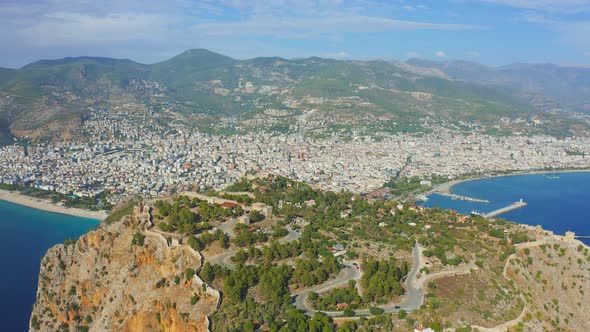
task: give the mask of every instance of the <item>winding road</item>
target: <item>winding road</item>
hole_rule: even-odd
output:
[[[383,309],[385,313],[392,313],[401,310],[410,311],[417,310],[424,303],[424,294],[422,288],[416,286],[416,277],[423,264],[421,257],[421,249],[417,241],[413,250],[413,266],[407,277],[405,282],[407,290],[405,298],[401,303],[390,303],[379,307]],[[295,295],[294,300],[295,306],[309,315],[313,315],[318,312],[334,317],[343,315],[343,311],[321,311],[315,310],[307,303],[306,299],[310,292],[315,292],[320,293],[347,283],[351,280],[357,280],[361,278],[362,272],[350,263],[345,263],[344,275],[320,285],[313,287]],[[355,311],[355,315],[370,315],[369,309],[360,309]]]

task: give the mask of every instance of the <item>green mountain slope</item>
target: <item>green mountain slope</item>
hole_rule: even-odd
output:
[[[426,118],[445,123],[471,122],[475,126],[496,126],[500,118],[527,118],[543,115],[522,97],[518,85],[482,84],[478,77],[485,76],[491,81],[501,80],[504,71],[470,63],[440,63],[412,60],[406,66],[384,61],[340,61],[315,57],[289,60],[278,57],[263,57],[245,60],[238,60],[203,49],[193,49],[167,60],[150,66],[127,60],[93,57],[84,57],[37,61],[20,69],[0,69],[0,120],[4,121],[3,128],[21,136],[35,130],[50,138],[55,136],[52,128],[61,128],[64,123],[75,132],[91,106],[98,106],[108,110],[114,106],[129,105],[142,105],[159,109],[162,104],[198,128],[214,128],[221,118],[231,118],[236,128],[229,131],[254,129],[262,123],[270,123],[265,129],[288,128],[295,123],[301,123],[299,116],[313,110],[310,123],[324,123],[325,128],[369,128],[373,130],[398,131],[410,125],[418,126]],[[414,68],[438,68],[456,80],[408,69],[410,64]],[[558,132],[568,134],[571,122],[555,117],[551,121],[561,123]],[[269,110],[280,110],[281,117],[277,117]],[[539,128],[538,132],[547,132],[546,128]],[[308,130],[312,125],[303,123]],[[577,78],[583,86],[586,82]]]

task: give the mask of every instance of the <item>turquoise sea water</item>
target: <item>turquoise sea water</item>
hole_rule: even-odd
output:
[[[14,204],[0,200],[0,320],[2,324],[1,331],[27,331],[30,314],[35,298],[41,258],[49,248],[70,238],[78,237],[99,224],[97,220],[76,217],[38,210]]]
[[[477,180],[460,183],[452,188],[453,193],[465,196],[490,200],[490,203],[477,203],[453,199],[435,194],[430,196],[428,201],[423,204],[428,207],[437,206],[456,210],[463,213],[469,213],[473,210],[486,213],[508,205],[522,198],[528,205],[522,208],[503,214],[497,217],[520,223],[532,225],[541,225],[545,229],[553,231],[557,234],[563,234],[567,231],[573,231],[578,235],[590,235],[590,172],[586,173],[564,173],[509,176]],[[590,240],[583,240],[586,244],[590,244]]]

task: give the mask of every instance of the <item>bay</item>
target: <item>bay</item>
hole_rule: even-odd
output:
[[[562,235],[567,231],[572,231],[579,235],[590,235],[590,211],[588,203],[590,199],[590,172],[576,172],[572,173],[538,174],[520,175],[488,178],[463,182],[452,187],[452,193],[464,196],[489,200],[491,203],[478,203],[460,200],[455,200],[448,197],[436,194],[430,195],[428,201],[422,204],[427,207],[437,206],[443,208],[454,209],[462,213],[469,213],[475,210],[483,214],[511,204],[522,198],[526,202],[527,206],[502,214],[497,217],[516,222],[535,226],[539,225],[558,234]],[[583,243],[590,244],[590,240],[584,239]]]
[[[2,323],[2,331],[27,331],[32,306],[35,300],[41,259],[49,248],[70,238],[76,238],[94,228],[99,222],[98,220],[83,218],[43,211],[3,201],[0,201],[0,265],[2,273],[0,273],[0,319]]]

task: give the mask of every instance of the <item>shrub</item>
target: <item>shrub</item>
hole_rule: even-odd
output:
[[[200,297],[196,294],[194,294],[191,298],[191,305],[194,305],[199,301]]]
[[[138,232],[134,234],[131,244],[133,245],[142,246],[144,245],[145,235],[142,234]]]
[[[405,319],[407,317],[407,313],[406,311],[402,309],[402,311],[401,309],[398,313],[398,318],[401,319]]]
[[[493,237],[500,238],[504,238],[505,236],[502,230],[496,229],[491,229],[488,234]]]
[[[64,241],[64,245],[67,246],[74,245],[77,241],[77,239],[75,238],[70,238],[72,239],[68,239]]]
[[[195,270],[191,268],[187,268],[185,271],[185,277],[187,280],[191,279],[194,275],[195,274]]]

